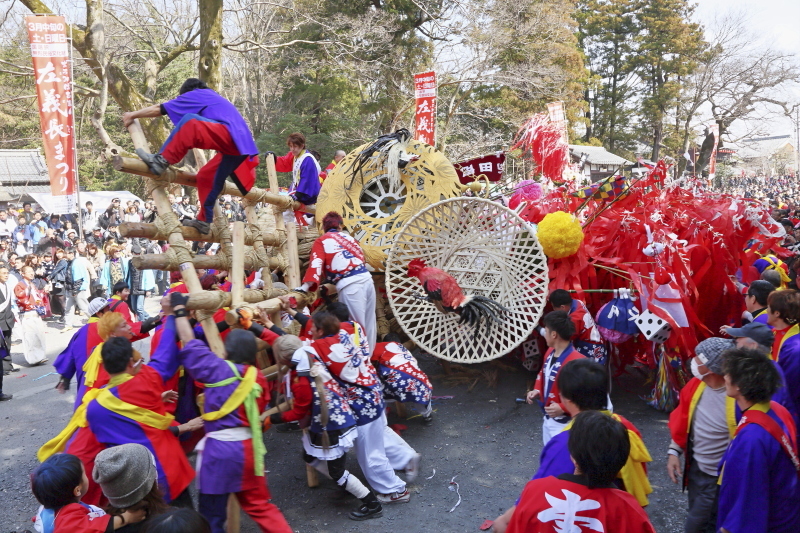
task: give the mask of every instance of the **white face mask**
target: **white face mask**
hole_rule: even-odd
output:
[[[711,374],[711,372],[708,372],[702,375],[699,369],[699,364],[696,357],[690,361],[691,372],[695,378],[702,380],[707,375]]]

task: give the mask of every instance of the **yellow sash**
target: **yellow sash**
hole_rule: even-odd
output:
[[[653,492],[652,488],[649,482],[643,463],[651,462],[652,459],[645,445],[640,437],[633,431],[626,428],[629,436],[630,444],[630,452],[626,463],[620,471],[617,477],[622,479],[626,491],[635,497],[640,505],[644,507],[650,503],[646,496]],[[620,422],[620,417],[607,410],[601,410],[600,412],[615,419]],[[571,419],[564,427],[564,431],[570,430],[575,419]]]
[[[37,457],[41,463],[54,454],[63,452],[68,442],[79,428],[87,426],[86,411],[89,403],[98,397],[101,392],[105,391],[105,389],[90,389],[85,393],[80,406],[76,409],[66,427],[55,437],[43,445],[37,452]],[[111,379],[106,387],[112,387],[125,382],[134,377],[129,374],[120,374]]]
[[[256,384],[256,377],[257,371],[254,366],[249,366],[239,384],[235,390],[218,410],[201,414],[202,419],[206,421],[216,421],[229,414],[243,404],[253,388]],[[206,386],[224,386],[239,380],[238,376],[234,376],[223,381]]]
[[[133,405],[122,400],[113,395],[109,389],[127,381],[133,377],[128,373],[115,376],[111,379],[107,388],[102,389],[100,394],[97,395],[97,400],[100,405],[116,413],[138,422],[157,429],[164,430],[168,429],[175,417],[169,414],[163,415],[156,413],[148,409]]]
[[[101,355],[103,343],[102,341],[100,344],[96,346],[89,357],[88,357],[83,366],[84,376],[84,383],[86,387],[93,387],[99,374],[99,370],[102,363],[102,359]]]
[[[780,354],[781,349],[782,350],[783,346],[788,339],[800,333],[800,324],[796,324],[791,326],[787,332],[781,340],[778,351],[775,358],[775,361],[778,361]]]

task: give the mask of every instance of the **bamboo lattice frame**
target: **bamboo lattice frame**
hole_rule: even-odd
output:
[[[540,317],[547,297],[548,275],[547,260],[529,224],[508,208],[486,199],[458,197],[444,200],[430,206],[409,219],[401,231],[397,233],[388,255],[386,273],[386,290],[394,315],[404,332],[420,347],[431,354],[451,362],[474,363],[492,360],[509,352],[529,337]],[[466,294],[480,294],[493,299],[510,310],[501,317],[502,323],[480,328],[473,339],[474,329],[466,325],[458,325],[459,314],[441,312],[431,303],[415,298],[413,294],[425,294],[418,280],[406,275],[407,263],[416,258],[423,258],[429,266],[441,269],[453,276]]]

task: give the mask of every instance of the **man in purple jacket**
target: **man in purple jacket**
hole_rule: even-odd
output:
[[[135,150],[154,174],[160,175],[172,164],[178,163],[193,148],[216,150],[216,155],[197,173],[197,187],[201,205],[197,220],[186,220],[185,225],[192,226],[207,235],[210,230],[209,222],[213,219],[213,209],[229,175],[243,196],[248,193],[255,183],[255,168],[258,164],[258,149],[246,122],[234,105],[211,89],[199,79],[189,78],[181,86],[178,97],[172,100],[123,114],[123,122],[127,128],[138,118],[168,115],[175,127],[158,154],[150,154],[141,149]]]

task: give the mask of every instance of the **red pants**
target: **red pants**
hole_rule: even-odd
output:
[[[161,155],[171,164],[175,164],[182,160],[191,149],[196,148],[214,150],[218,153],[200,169],[196,176],[198,193],[201,204],[198,219],[210,222],[213,218],[213,209],[219,195],[223,189],[226,178],[230,176],[243,194],[247,193],[254,184],[255,178],[254,166],[250,166],[247,162],[248,156],[240,154],[230,135],[228,128],[225,124],[207,119],[197,114],[187,114],[173,130],[161,150]]]
[[[293,533],[292,529],[288,524],[282,513],[275,505],[270,503],[265,478],[263,484],[259,484],[256,488],[235,493],[242,508],[264,533]],[[227,518],[227,510],[228,494],[207,494],[199,493],[199,509],[201,514],[210,521],[212,533],[225,533],[224,525]]]

